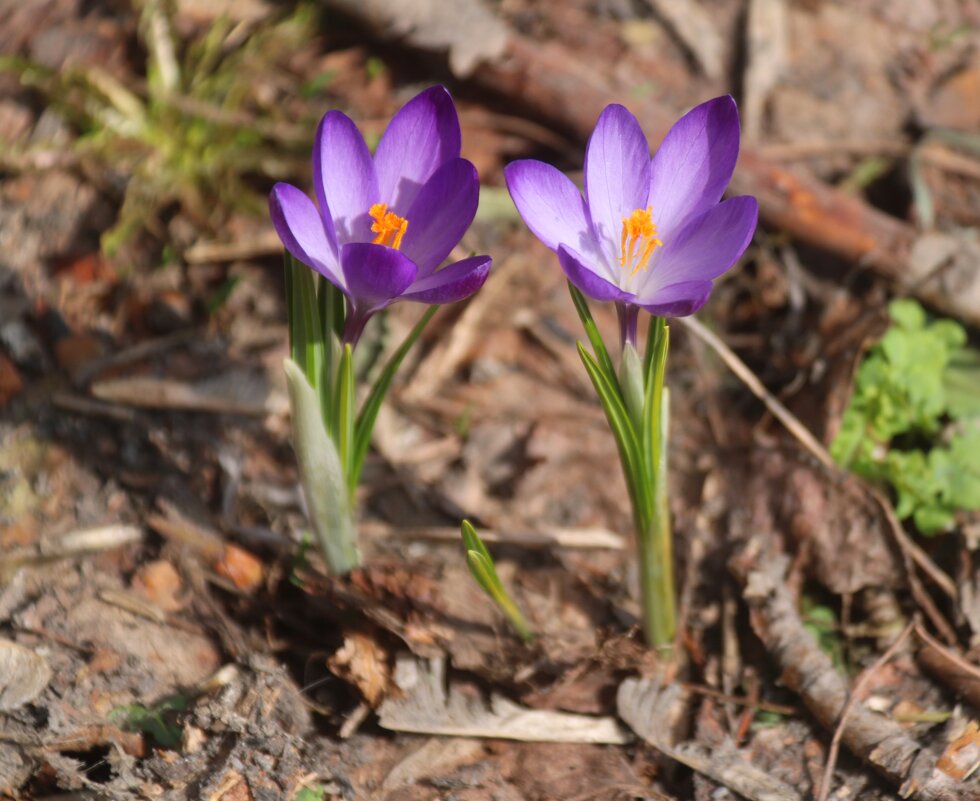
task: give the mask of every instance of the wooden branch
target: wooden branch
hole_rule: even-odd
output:
[[[925,801],[965,801],[980,798],[980,783],[975,779],[962,783],[942,770],[933,754],[909,736],[900,724],[872,711],[860,702],[852,702],[848,718],[842,721],[842,714],[849,702],[849,687],[810,633],[805,630],[793,597],[786,583],[787,557],[771,555],[759,558],[764,549],[758,539],[750,539],[732,564],[733,573],[744,584],[744,597],[749,606],[752,626],[781,670],[784,683],[799,695],[816,719],[831,732],[843,721],[843,742],[848,749],[871,765],[897,788],[900,795]]]

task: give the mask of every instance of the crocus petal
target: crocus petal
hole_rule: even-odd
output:
[[[350,297],[360,315],[383,308],[396,299],[412,284],[417,274],[417,266],[401,252],[385,246],[366,243],[350,243],[341,248],[340,258]]]
[[[560,265],[573,285],[583,292],[587,296],[598,301],[610,301],[637,302],[634,296],[621,290],[618,286],[610,282],[597,273],[594,268],[589,266],[580,254],[564,245],[560,245],[557,251]]]
[[[551,165],[535,160],[519,160],[508,165],[504,170],[506,183],[511,196],[521,216],[534,235],[547,247],[555,252],[562,243],[591,259],[597,256],[598,252],[589,221],[587,207],[580,191],[566,175]]]
[[[694,108],[674,124],[657,150],[652,160],[649,201],[660,236],[666,241],[688,217],[698,214],[719,201],[729,182],[737,160],[739,145],[739,119],[735,101],[728,95],[705,102]]]
[[[411,207],[417,193],[445,161],[460,157],[461,135],[456,109],[449,93],[443,86],[436,86],[422,92],[407,103],[395,114],[382,136],[377,148],[374,162],[380,191],[380,198],[402,216]]]
[[[666,241],[663,247],[658,249],[650,266],[648,276],[637,292],[643,303],[659,288],[683,282],[712,280],[730,268],[742,254],[750,242],[756,227],[758,215],[758,204],[754,197],[741,196],[729,199],[713,207],[687,223],[674,238]]]
[[[656,292],[652,298],[640,304],[646,311],[654,315],[664,317],[676,317],[687,316],[694,313],[704,305],[710,294],[712,287],[712,281],[689,281],[666,286]]]
[[[646,207],[650,184],[650,157],[647,141],[636,118],[624,107],[616,104],[607,107],[601,114],[587,146],[584,166],[586,199],[595,237],[610,269],[615,265],[620,254],[623,219],[637,209]]]
[[[420,190],[406,216],[408,227],[400,249],[419,266],[420,276],[428,275],[440,265],[459,242],[474,218],[479,200],[479,179],[476,169],[470,162],[460,158],[455,158],[441,166]]]
[[[371,227],[372,221],[368,213],[371,206],[381,200],[374,165],[365,141],[351,119],[340,111],[330,111],[324,117],[317,131],[313,157],[314,179],[319,202],[326,211],[324,217],[332,220],[336,233],[336,241],[339,246],[352,242],[363,242],[372,240]]]
[[[305,193],[290,184],[277,183],[270,194],[269,205],[272,222],[286,249],[297,259],[316,270],[340,289],[345,289],[345,282],[338,268],[336,252],[327,237],[322,219],[315,205]]]
[[[403,299],[433,304],[442,304],[454,302],[468,297],[481,288],[489,273],[492,259],[488,256],[475,256],[452,264],[439,271],[419,279],[402,295]]]

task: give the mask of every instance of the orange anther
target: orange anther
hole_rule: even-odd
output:
[[[620,263],[622,267],[630,269],[630,274],[634,275],[641,270],[646,270],[649,261],[656,247],[662,246],[662,242],[657,236],[657,229],[652,217],[652,206],[645,209],[636,209],[627,217],[622,218],[623,224],[621,236],[621,250]]]
[[[408,220],[387,210],[387,205],[383,203],[377,203],[370,206],[369,214],[374,221],[370,230],[376,234],[371,243],[388,246],[394,249],[399,249],[408,226]]]

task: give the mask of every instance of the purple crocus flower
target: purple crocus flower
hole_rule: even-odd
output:
[[[464,299],[479,289],[487,277],[491,262],[490,256],[471,257],[438,269],[472,222],[478,205],[479,181],[475,166],[460,157],[461,133],[455,106],[447,90],[439,85],[414,96],[392,119],[379,142],[373,159],[364,139],[350,118],[338,110],[328,111],[317,129],[313,154],[313,180],[317,204],[299,189],[283,182],[275,185],[270,196],[270,210],[273,223],[287,251],[341,289],[349,302],[344,341],[355,343],[371,315],[399,299],[442,304]]]
[[[609,105],[601,114],[585,151],[585,197],[565,175],[548,164],[528,159],[512,163],[504,170],[508,189],[525,223],[546,246],[555,251],[570,282],[594,300],[617,302],[624,340],[635,344],[637,311],[641,308],[657,316],[690,316],[708,300],[713,280],[732,266],[747,247],[757,224],[758,204],[752,196],[735,197],[719,202],[733,172],[740,144],[737,105],[729,95],[698,105],[674,124],[651,161],[647,140],[637,120],[623,105]]]

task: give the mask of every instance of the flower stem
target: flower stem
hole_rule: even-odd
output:
[[[364,314],[353,306],[349,309],[347,318],[345,322],[343,334],[343,343],[348,344],[353,348],[355,348],[363,331],[372,314],[369,312]]]
[[[667,649],[672,645],[674,637],[674,610],[672,570],[665,570],[659,533],[653,527],[643,535],[638,532],[638,547],[643,625],[644,635],[649,646],[657,650]]]
[[[631,304],[617,302],[616,307],[620,330],[620,340],[621,348],[624,348],[626,344],[636,345],[639,307]]]
[[[672,536],[668,500],[668,465],[669,391],[664,384],[670,330],[663,319],[654,318],[649,330],[644,375],[645,397],[642,416],[638,426],[641,432],[644,472],[650,491],[644,494],[642,507],[636,512],[637,540],[640,556],[640,578],[643,606],[644,629],[648,644],[654,648],[669,648],[674,641],[676,608],[674,581]]]
[[[661,386],[662,396],[657,423],[659,430],[656,440],[656,451],[653,455],[656,464],[652,515],[648,523],[637,529],[644,625],[644,631],[649,645],[657,649],[668,648],[673,644],[676,625],[676,609],[673,564],[673,548],[668,501],[667,447],[669,419],[668,401],[670,392]]]

